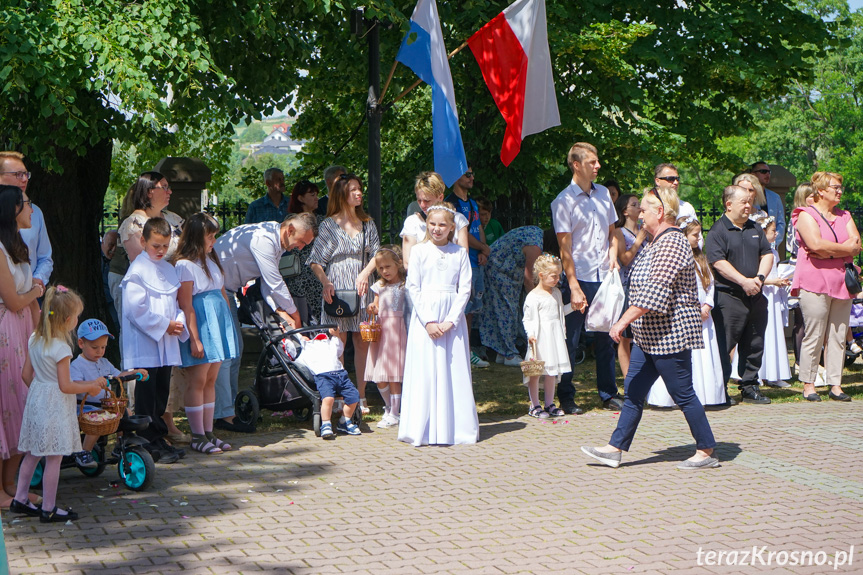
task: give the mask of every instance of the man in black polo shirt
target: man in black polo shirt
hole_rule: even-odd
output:
[[[716,287],[715,305],[712,312],[716,330],[724,379],[727,383],[731,375],[731,363],[729,352],[736,347],[740,379],[739,386],[744,403],[770,404],[770,399],[760,394],[758,373],[762,362],[764,339],[768,318],[767,300],[761,292],[765,277],[772,268],[773,256],[761,226],[748,219],[751,209],[749,192],[738,186],[727,186],[722,193],[726,212],[710,229],[706,242],[706,256],[714,271]],[[733,404],[726,391],[727,404]]]

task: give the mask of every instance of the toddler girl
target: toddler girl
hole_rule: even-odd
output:
[[[525,377],[530,399],[529,416],[545,419],[550,416],[557,417],[566,414],[561,408],[555,406],[553,400],[556,386],[562,374],[571,371],[566,343],[562,297],[557,285],[562,271],[562,264],[559,258],[546,253],[536,259],[533,270],[536,287],[525,297],[523,322],[529,343],[536,352],[534,359],[544,361],[544,387],[545,409],[539,401],[539,376]]]
[[[215,380],[222,362],[238,357],[238,343],[231,319],[228,297],[224,289],[224,279],[221,265],[213,248],[219,227],[215,219],[205,213],[196,213],[186,220],[176,253],[173,258],[180,283],[178,294],[179,305],[185,316],[190,336],[188,340],[179,343],[183,366],[186,370],[185,411],[192,433],[190,449],[207,454],[217,454],[231,449],[231,445],[215,437],[213,433],[213,420],[215,405]]]
[[[696,269],[698,294],[702,321],[702,335],[705,348],[692,350],[692,366],[693,388],[702,405],[721,405],[726,403],[725,384],[723,380],[717,336],[711,313],[714,302],[714,279],[705,255],[699,244],[703,236],[701,223],[693,217],[678,219],[677,225],[684,233],[693,251]],[[649,404],[661,407],[673,407],[674,403],[661,377],[652,387],[647,399]]]
[[[428,208],[426,240],[413,248],[406,283],[413,305],[404,370],[404,409],[401,413],[398,439],[415,445],[476,443],[479,433],[477,413],[472,388],[469,341],[464,311],[471,294],[471,269],[467,251],[450,241],[455,231],[455,211],[450,203],[438,203]]]
[[[71,382],[70,370],[72,334],[77,325],[79,315],[83,310],[83,302],[76,293],[62,286],[48,288],[45,296],[42,314],[34,332],[29,338],[29,354],[24,365],[22,378],[30,386],[24,411],[18,447],[25,454],[19,472],[16,495],[9,508],[14,513],[40,517],[40,523],[61,522],[78,519],[78,513],[57,508],[56,499],[61,460],[64,455],[82,451],[82,447],[77,420],[76,393],[98,395],[107,385],[106,378],[99,378],[97,382]],[[36,467],[42,457],[46,458],[43,477],[43,500],[41,509],[28,501],[28,490]]]
[[[399,424],[401,393],[401,384],[404,370],[407,335],[404,319],[405,299],[405,271],[399,247],[392,245],[381,247],[375,256],[375,260],[377,272],[381,279],[369,288],[375,293],[374,301],[368,306],[368,313],[379,315],[381,327],[381,336],[379,341],[370,344],[365,376],[366,380],[375,382],[385,403],[385,413],[377,427],[385,429]]]

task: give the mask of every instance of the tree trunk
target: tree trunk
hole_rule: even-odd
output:
[[[118,333],[117,326],[112,326],[103,289],[99,226],[103,212],[103,201],[109,182],[111,167],[112,143],[110,139],[106,139],[89,148],[83,157],[71,150],[55,147],[55,154],[63,169],[62,173],[49,172],[28,158],[24,161],[33,175],[27,190],[29,197],[42,209],[53,252],[54,266],[50,281],[53,285],[62,284],[79,292],[85,302],[81,320],[94,317],[102,320],[111,327],[114,334]]]

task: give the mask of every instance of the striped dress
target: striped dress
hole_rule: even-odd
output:
[[[305,265],[316,263],[323,267],[328,278],[333,284],[336,290],[342,290],[355,288],[356,279],[361,270],[377,252],[380,247],[379,235],[373,221],[364,222],[365,246],[365,254],[361,254],[363,243],[363,234],[358,234],[352,239],[333,219],[328,217],[321,224],[311,253]],[[366,309],[371,300],[369,290],[361,301],[361,307],[358,314],[349,318],[334,318],[324,312],[322,299],[321,324],[336,324],[342,332],[359,332],[359,322],[368,321]],[[373,281],[370,277],[369,284]]]

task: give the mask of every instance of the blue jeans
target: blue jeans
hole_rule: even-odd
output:
[[[233,292],[228,291],[229,307],[233,324],[236,331],[238,342],[238,356],[234,359],[222,362],[215,383],[216,394],[215,398],[214,419],[220,419],[235,416],[234,403],[238,390],[238,380],[241,361],[243,353],[243,343],[242,334]]]
[[[695,394],[692,383],[691,350],[685,350],[675,354],[663,355],[653,355],[644,353],[638,345],[633,344],[629,369],[624,385],[625,399],[618,423],[609,443],[616,448],[628,451],[643,413],[644,401],[656,379],[661,375],[670,395],[683,412],[698,449],[713,449],[716,443],[703,407]]]
[[[618,392],[616,381],[615,365],[616,355],[613,341],[607,333],[601,332],[594,332],[594,344],[597,378],[597,389],[602,400],[606,401],[616,396]],[[586,313],[574,311],[565,318],[567,345],[570,363],[574,369],[575,363],[575,353],[578,347],[581,333],[586,317]],[[562,405],[574,403],[575,389],[572,383],[572,371],[562,375],[557,390],[558,399]],[[589,306],[592,302],[602,282],[589,282],[579,281],[580,288],[584,293]],[[564,285],[562,291],[564,303],[569,301],[569,288]]]

